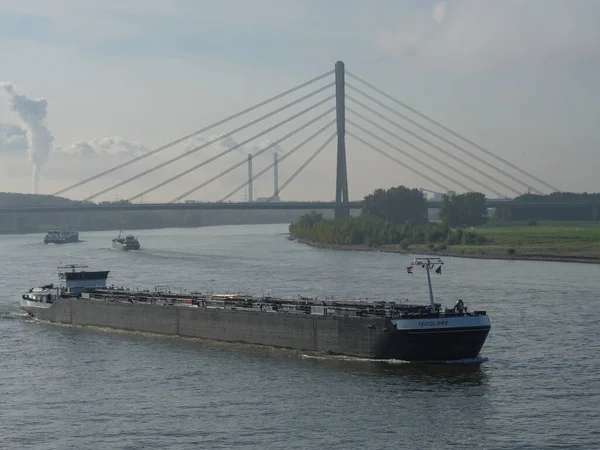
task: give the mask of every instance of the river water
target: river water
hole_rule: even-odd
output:
[[[59,246],[42,244],[43,235],[0,236],[3,273],[0,280],[0,449],[301,449],[460,448],[505,449],[598,448],[600,444],[600,309],[598,305],[600,266],[570,263],[478,260],[446,258],[443,273],[432,278],[437,299],[449,307],[460,297],[470,309],[486,309],[493,325],[481,355],[481,365],[440,365],[379,362],[313,355],[295,351],[42,323],[25,318],[17,309],[21,293],[29,287],[56,281],[56,265],[87,264],[91,269],[110,269],[109,282],[130,287],[170,286],[174,289],[192,289],[295,296],[299,295],[428,302],[425,273],[416,269],[413,277],[405,272],[411,256],[373,252],[347,252],[312,248],[286,239],[286,224],[140,231],[141,252],[120,252],[109,249],[114,232],[81,233],[84,242]]]

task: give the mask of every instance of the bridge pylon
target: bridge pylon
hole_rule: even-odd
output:
[[[350,211],[347,205],[349,201],[346,159],[345,136],[345,69],[343,61],[337,61],[335,65],[335,80],[336,102],[337,143],[337,159],[336,182],[336,200],[335,219],[349,215]]]

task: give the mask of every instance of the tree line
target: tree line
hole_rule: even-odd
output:
[[[295,238],[316,243],[345,246],[354,245],[363,245],[374,247],[385,245],[400,245],[404,250],[415,244],[432,244],[443,250],[448,245],[479,245],[487,242],[485,236],[461,228],[453,229],[445,222],[417,225],[410,223],[397,225],[373,216],[362,214],[358,216],[349,216],[333,220],[324,218],[320,213],[312,212],[304,215],[289,226],[290,235]]]
[[[485,244],[486,238],[482,235],[472,232],[468,228],[485,224],[488,220],[488,210],[485,205],[486,199],[485,194],[474,192],[462,194],[443,195],[439,212],[440,223],[429,223],[427,200],[420,190],[399,186],[388,189],[378,189],[364,198],[364,207],[359,217],[346,217],[335,220],[328,220],[314,212],[305,215],[290,225],[289,230],[292,237],[317,243],[339,245],[359,245],[376,246],[394,244],[407,248],[413,244],[427,244],[439,246],[460,244],[467,245]],[[514,209],[512,213],[512,220],[527,220],[533,223],[537,220],[591,220],[591,210],[589,206],[562,208],[550,207],[526,210]],[[532,201],[543,202],[566,201],[572,204],[592,200],[600,200],[600,194],[576,193],[557,193],[542,195],[527,194],[517,197],[515,201]]]
[[[531,194],[525,194],[515,198],[515,201],[524,202],[536,202],[540,203],[565,202],[570,203],[569,207],[552,206],[544,207],[538,207],[530,209],[511,209],[511,220],[520,221],[536,220],[575,221],[589,221],[594,220],[593,209],[589,206],[575,206],[579,203],[583,203],[593,201],[600,202],[600,193],[591,193],[555,192],[547,195]],[[502,208],[497,208],[497,216],[502,217]]]
[[[418,189],[410,189],[404,186],[399,186],[388,189],[378,189],[364,198],[363,214],[380,218],[384,221],[397,225],[401,224],[424,225],[428,223],[428,204],[423,192]],[[439,213],[440,219],[451,227],[480,225],[487,222],[487,209],[485,205],[486,199],[484,194],[471,192],[463,194],[443,195]]]
[[[181,210],[179,211],[108,211],[96,212],[92,211],[80,212],[10,214],[0,214],[0,233],[29,233],[46,232],[51,229],[72,229],[80,231],[94,231],[124,229],[128,230],[179,227],[189,227],[273,223],[287,223],[298,218],[302,211],[250,210],[229,211],[225,210]],[[83,204],[95,204],[91,202],[73,201],[65,198],[34,194],[0,193],[0,207],[55,206]],[[122,205],[125,201],[114,202]],[[112,202],[103,202],[99,204],[114,203]]]
[[[376,246],[397,244],[404,248],[414,244],[428,244],[441,246],[462,244],[471,245],[483,244],[487,241],[484,236],[471,231],[465,231],[462,227],[479,225],[487,222],[487,212],[484,195],[477,193],[444,196],[440,210],[441,223],[429,223],[427,214],[428,210],[427,200],[420,190],[399,186],[388,189],[378,189],[371,194],[365,197],[364,207],[359,217],[349,216],[334,220],[325,219],[322,215],[315,212],[308,213],[290,225],[289,230],[292,237],[317,243],[339,245],[359,245]]]

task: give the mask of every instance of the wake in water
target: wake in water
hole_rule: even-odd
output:
[[[0,310],[0,320],[21,320],[31,318],[26,312],[19,309],[8,309],[6,310]]]
[[[59,247],[61,248],[67,245],[74,244],[82,244],[88,242],[85,240],[80,239],[80,240],[74,242],[70,242],[67,244],[45,243],[43,241],[24,242],[26,243],[21,244],[21,247],[28,248],[52,248]]]
[[[413,365],[422,364],[437,364],[460,365],[477,365],[489,361],[487,357],[480,356],[472,358],[458,360],[438,361],[408,361],[392,359],[379,359],[363,358],[341,355],[316,355],[302,354],[302,358],[308,359],[336,361],[353,362],[376,363],[381,364],[381,363],[393,365],[404,365],[409,364]]]

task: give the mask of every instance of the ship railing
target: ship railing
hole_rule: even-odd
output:
[[[441,305],[436,304],[436,312],[432,315],[428,306],[400,304],[393,302],[337,301],[338,302],[311,300],[303,300],[245,296],[240,294],[202,294],[198,292],[180,292],[176,293],[164,292],[162,288],[157,286],[155,291],[145,290],[133,290],[117,289],[113,287],[103,287],[90,289],[90,292],[95,292],[97,296],[112,299],[130,300],[138,302],[180,305],[192,305],[227,308],[240,308],[252,310],[262,310],[301,314],[313,314],[313,308],[320,314],[321,306],[325,314],[359,316],[396,318],[401,317],[435,317],[446,314],[451,315],[448,311],[440,311]]]

